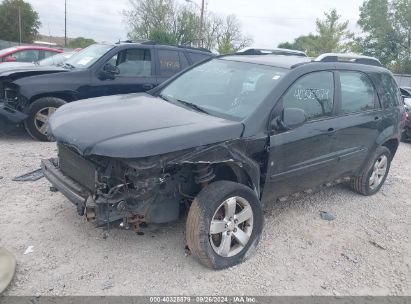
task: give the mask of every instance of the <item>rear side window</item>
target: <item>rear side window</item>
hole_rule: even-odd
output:
[[[379,85],[377,89],[379,96],[381,104],[384,108],[395,107],[401,105],[401,94],[399,89],[395,81],[392,76],[388,73],[376,73],[374,77],[376,77]]]
[[[383,82],[386,93],[385,97],[383,101],[383,105],[390,107],[394,107],[400,105],[401,95],[398,87],[394,79],[388,74],[383,74]]]
[[[180,52],[173,50],[158,50],[160,69],[159,73],[161,78],[162,77],[169,77],[177,73],[182,70],[182,65],[180,61]]]
[[[44,58],[47,58],[55,55],[59,53],[58,52],[46,51],[44,51]]]
[[[295,82],[283,97],[283,108],[296,108],[304,110],[308,120],[314,120],[333,115],[332,114],[334,99],[334,78],[332,72],[315,72],[302,77]]]
[[[341,105],[341,112],[345,114],[371,110],[375,108],[375,97],[376,97],[373,85],[365,74],[356,72],[340,72],[341,88],[341,98],[342,96]]]
[[[190,52],[188,53],[191,60],[193,64],[197,63],[203,60],[210,58],[210,56],[204,54],[198,53],[192,53]]]

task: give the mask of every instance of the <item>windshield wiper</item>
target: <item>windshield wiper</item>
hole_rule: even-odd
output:
[[[65,68],[74,69],[75,67],[75,66],[69,63],[63,63],[65,64],[61,67]]]
[[[176,99],[178,102],[184,104],[184,105],[189,107],[199,112],[200,112],[210,115],[210,113],[201,107],[197,105],[196,104],[181,100],[177,99]]]
[[[167,96],[161,94],[157,95],[164,100],[168,102],[175,103],[175,101],[182,104],[187,107],[189,107],[199,112],[205,113],[206,114],[211,115],[210,113],[201,107],[195,104],[181,100],[172,98],[170,98]]]

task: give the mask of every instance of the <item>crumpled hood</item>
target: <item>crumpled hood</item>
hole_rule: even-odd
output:
[[[70,145],[84,155],[98,155],[122,158],[136,158],[162,154],[239,138],[243,131],[243,123],[231,121],[190,110],[170,103],[147,94],[134,94],[103,97],[74,102],[63,106],[49,119],[49,132],[58,142]]]

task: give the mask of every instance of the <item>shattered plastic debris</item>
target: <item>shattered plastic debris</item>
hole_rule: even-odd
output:
[[[33,251],[34,246],[28,246],[24,253],[24,255],[26,255],[34,252]]]
[[[41,168],[36,170],[35,170],[20,176],[13,178],[13,181],[36,181],[44,177],[43,173]]]
[[[331,213],[327,211],[320,211],[321,220],[322,219],[327,221],[331,221],[335,220],[336,216]]]

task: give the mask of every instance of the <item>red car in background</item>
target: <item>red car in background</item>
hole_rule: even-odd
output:
[[[0,64],[3,62],[35,62],[63,52],[63,50],[60,50],[46,47],[32,46],[15,46],[17,47],[12,47],[0,50]]]

